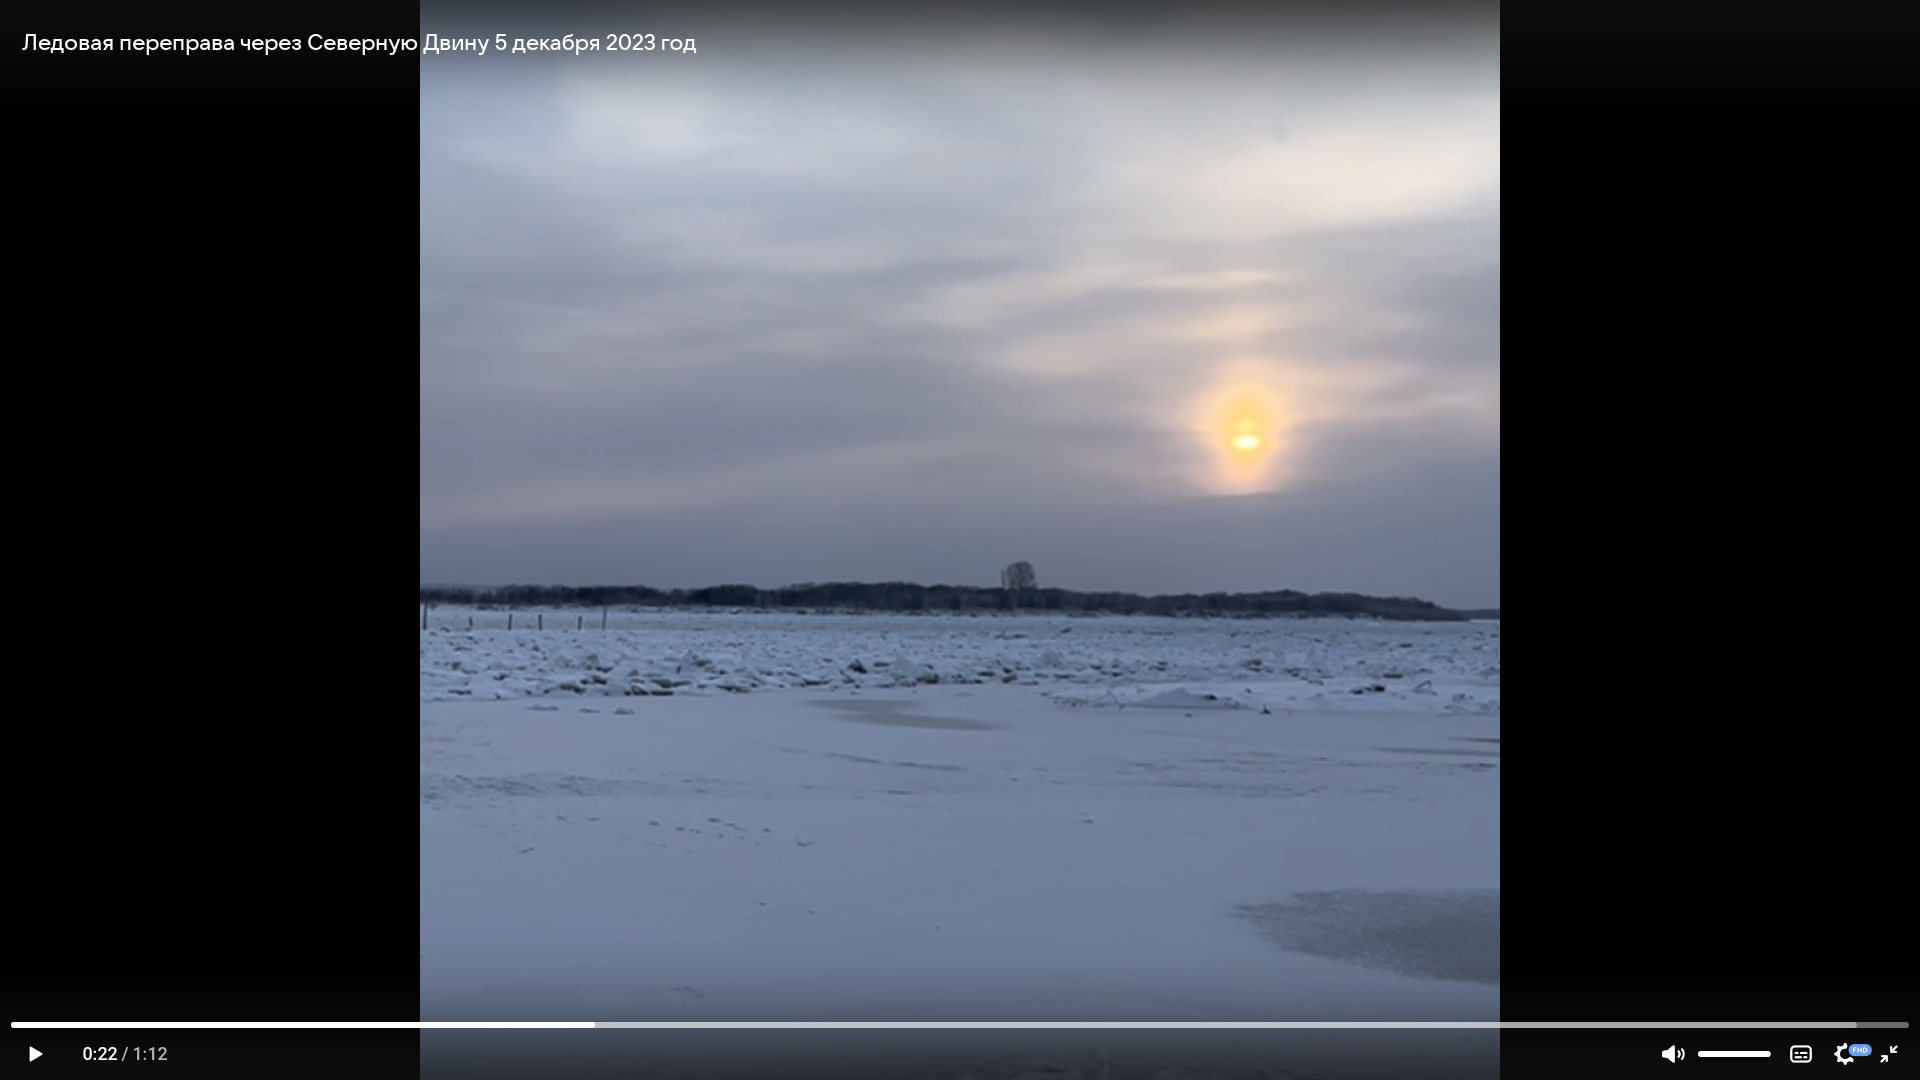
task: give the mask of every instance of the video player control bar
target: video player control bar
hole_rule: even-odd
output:
[[[1263,1028],[1330,1028],[1334,1030],[1368,1030],[1372,1028],[1458,1028],[1462,1030],[1550,1030],[1554,1028],[1822,1028],[1905,1028],[1908,1020],[1826,1020],[1796,1024],[1766,1020],[1715,1020],[1708,1022],[1605,1020],[1406,1020],[1399,1022],[1372,1020],[1222,1020],[1218,1022],[1183,1020],[1068,1020],[1059,1023],[1046,1020],[952,1020],[941,1022],[910,1020],[700,1020],[692,1023],[675,1020],[396,1020],[151,1020],[147,1023],[124,1020],[13,1020],[14,1028],[423,1028],[692,1028],[732,1028],[854,1030],[956,1030],[967,1028],[1189,1028],[1196,1030],[1259,1030]]]

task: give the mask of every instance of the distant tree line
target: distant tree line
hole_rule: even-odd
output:
[[[1251,593],[1221,593],[1145,596],[1121,592],[1083,592],[1030,586],[1029,569],[1008,587],[924,586],[905,582],[802,584],[767,590],[748,585],[722,585],[692,589],[661,590],[643,586],[551,586],[511,585],[492,588],[421,588],[422,604],[488,606],[738,608],[915,612],[979,612],[1023,609],[1049,612],[1131,614],[1169,616],[1360,616],[1394,620],[1465,621],[1469,615],[1419,599],[1340,593],[1308,594],[1292,590]]]

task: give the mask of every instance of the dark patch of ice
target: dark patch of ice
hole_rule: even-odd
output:
[[[908,700],[862,699],[808,701],[809,705],[848,714],[840,718],[850,721],[887,726],[950,730],[992,730],[1001,726],[981,721],[911,715],[905,711],[919,703]]]
[[[1499,890],[1482,890],[1402,892],[1342,891],[1297,894],[1291,903],[1244,905],[1236,912],[1253,923],[1269,940],[1289,950],[1424,978],[1498,985],[1500,961]]]

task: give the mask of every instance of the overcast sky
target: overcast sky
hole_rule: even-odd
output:
[[[818,37],[722,24],[699,29],[694,55],[421,58],[421,574],[423,582],[693,585],[851,580],[993,585],[1006,562],[1031,560],[1043,586],[1150,592],[1295,589],[1418,596],[1456,607],[1499,605],[1499,102],[1497,36],[1490,23],[1386,28],[1392,40],[1275,24],[1181,37],[1177,26],[1127,36],[1045,30]]]

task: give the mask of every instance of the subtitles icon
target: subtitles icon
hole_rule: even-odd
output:
[[[1790,1048],[1790,1062],[1795,1063],[1810,1063],[1812,1059],[1812,1047],[1808,1045],[1795,1045]]]

